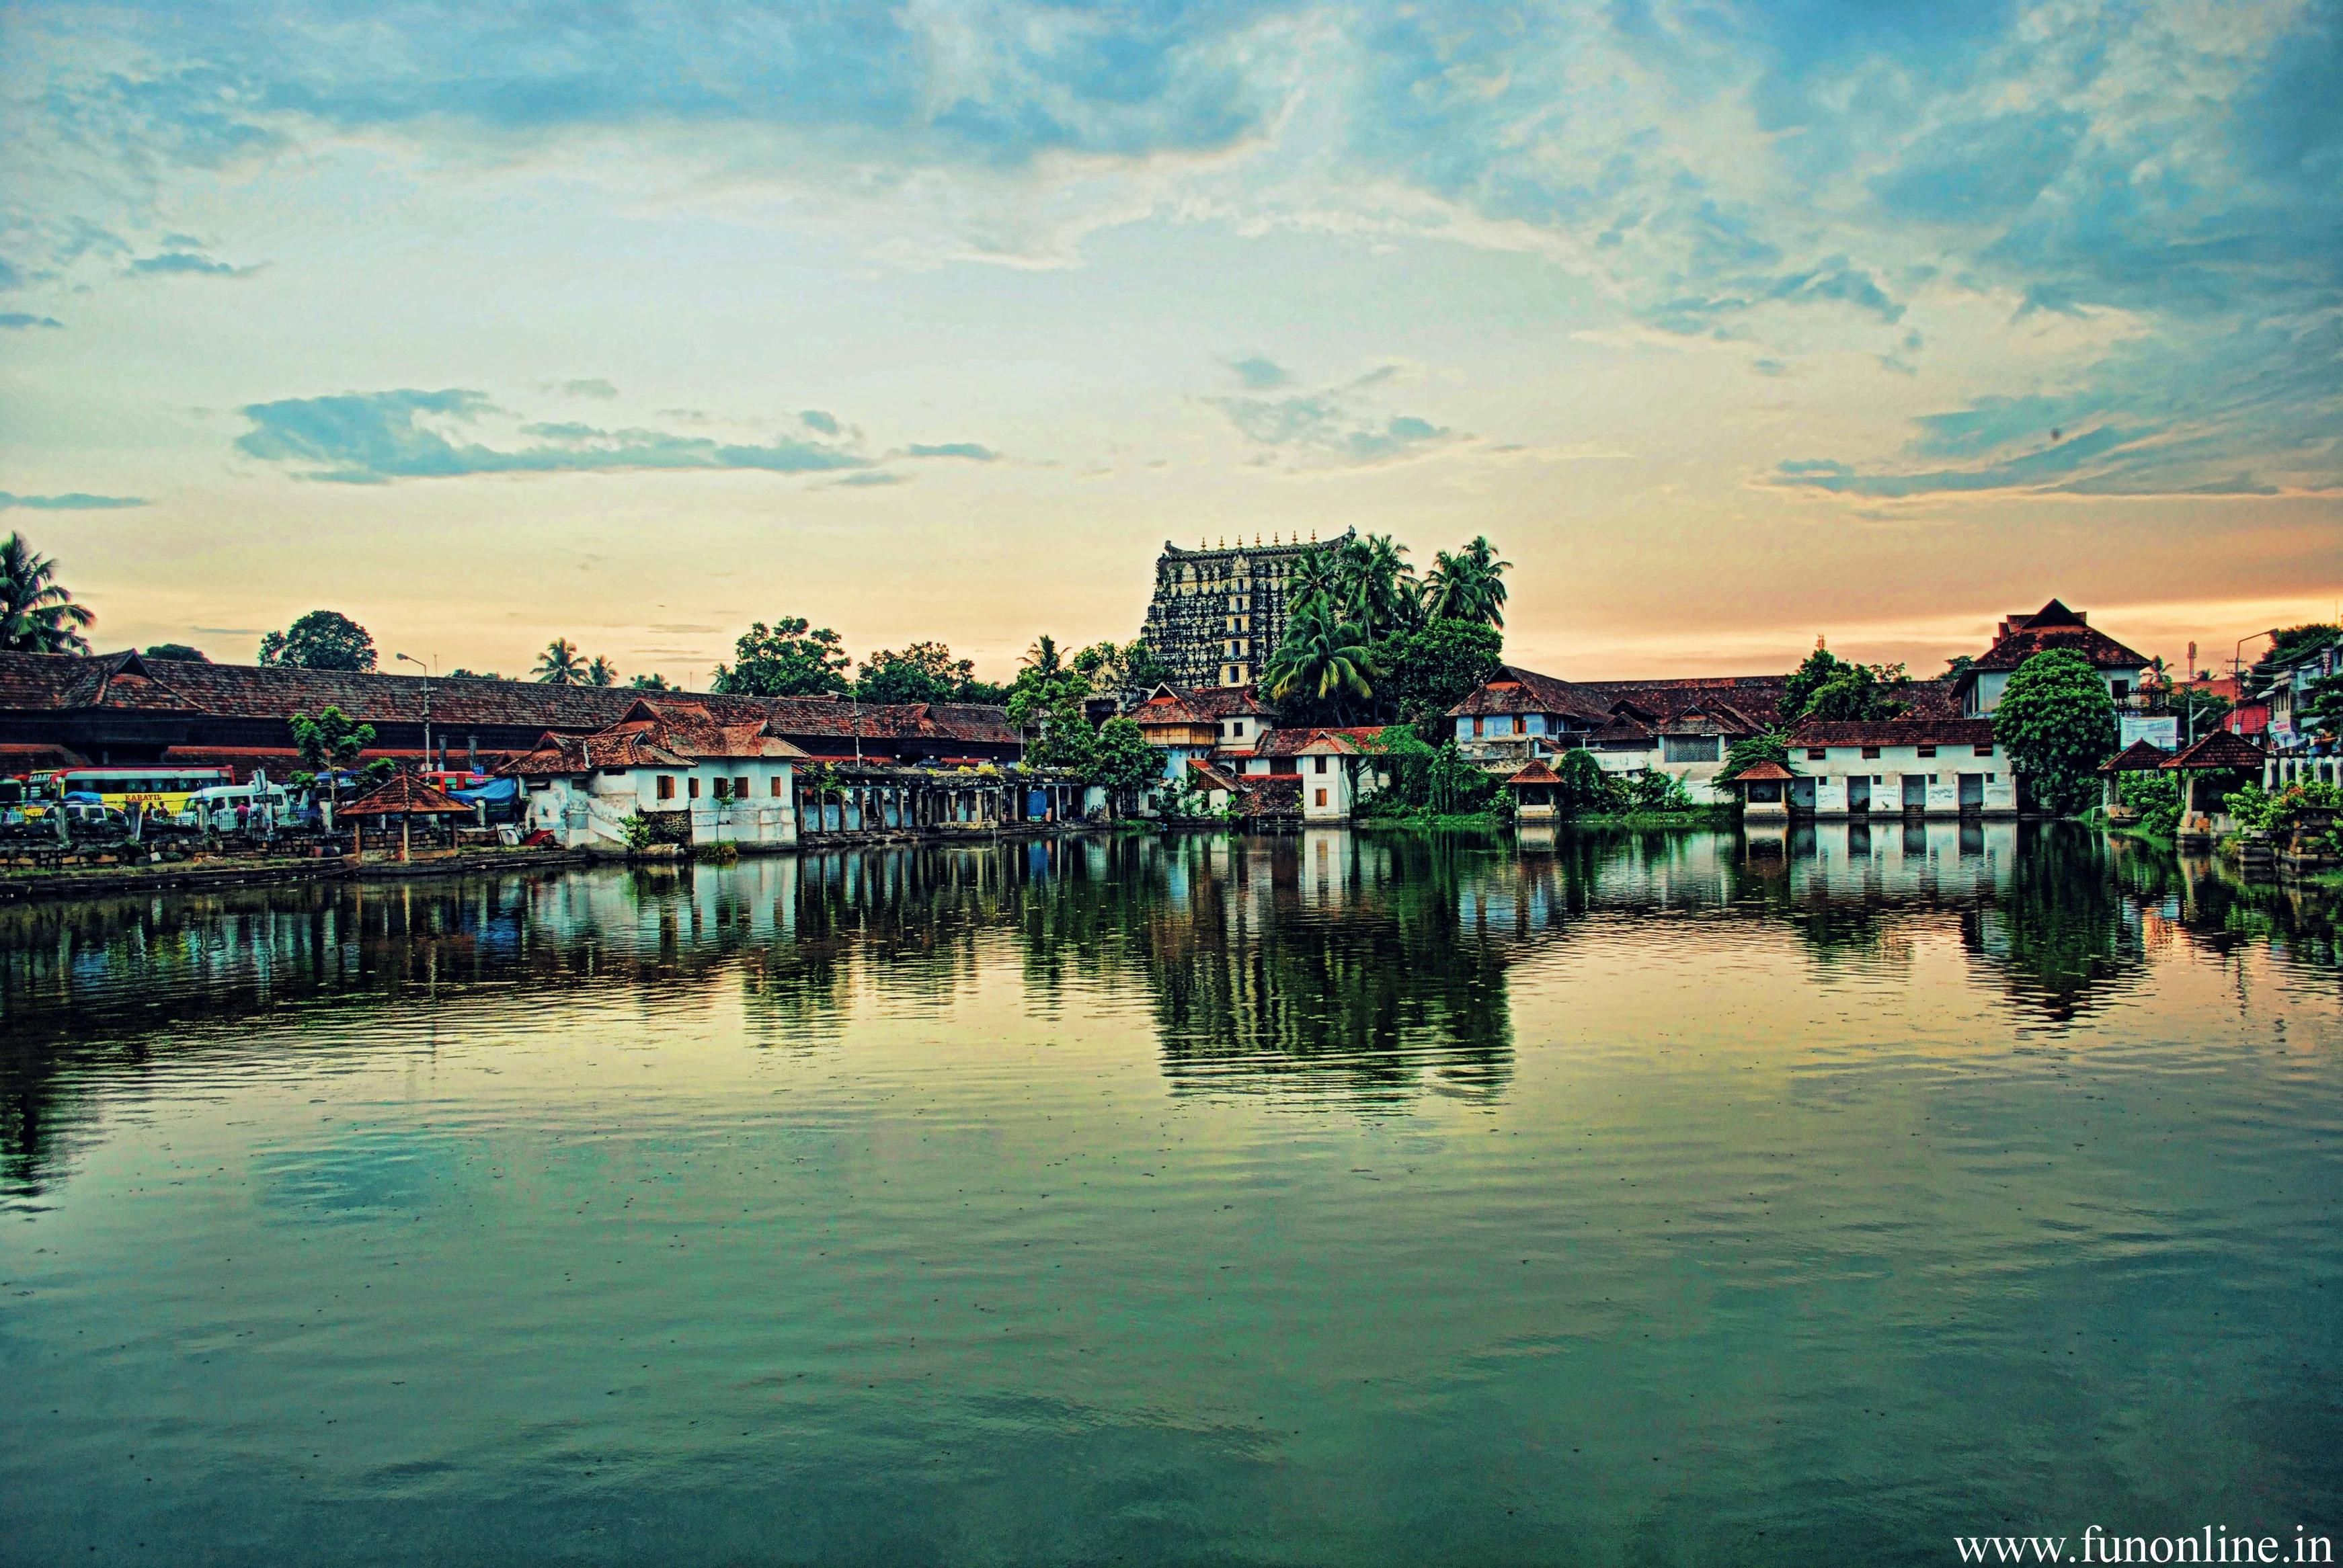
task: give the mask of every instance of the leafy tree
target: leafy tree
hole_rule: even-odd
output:
[[[373,640],[365,628],[340,613],[318,608],[299,617],[284,632],[268,632],[262,639],[259,651],[260,665],[326,670],[372,671],[377,667],[377,653]]]
[[[1956,679],[1968,670],[1976,662],[1970,655],[1963,654],[1954,656],[1947,660],[1947,676]]]
[[[1353,539],[1337,553],[1334,602],[1343,617],[1362,629],[1368,640],[1414,626],[1422,620],[1423,610],[1413,568],[1403,561],[1408,548],[1395,543],[1389,535],[1372,535]]]
[[[1333,600],[1341,596],[1344,574],[1332,547],[1313,547],[1295,560],[1289,580],[1289,610],[1293,609],[1311,600]]]
[[[1375,746],[1392,777],[1389,790],[1370,799],[1379,804],[1376,814],[1423,813],[1447,815],[1474,812],[1486,808],[1499,786],[1493,777],[1463,757],[1452,739],[1433,747],[1411,728],[1387,728]]]
[[[864,702],[895,704],[952,701],[973,678],[973,660],[953,658],[950,649],[941,642],[922,640],[901,650],[875,650],[864,662],[855,683],[856,695]]]
[[[2117,749],[2118,730],[2113,700],[2102,678],[2087,658],[2070,650],[2054,649],[2029,657],[2010,677],[1994,718],[1995,734],[2020,776],[2027,779],[2036,805],[2056,816],[2075,815],[2095,804],[2102,789],[2095,769]]]
[[[1037,767],[1086,770],[1091,764],[1095,750],[1094,734],[1083,709],[1088,686],[1078,677],[1061,668],[1049,675],[1030,664],[1011,689],[1006,706],[1011,724],[1027,738],[1026,759]]]
[[[1374,689],[1387,713],[1409,723],[1443,722],[1445,711],[1484,684],[1500,666],[1503,647],[1503,633],[1485,622],[1443,618],[1432,619],[1420,628],[1386,638],[1373,648],[1373,661],[1380,675]]]
[[[1513,564],[1497,558],[1493,546],[1482,535],[1455,555],[1443,551],[1436,554],[1434,567],[1425,578],[1423,601],[1427,617],[1486,623],[1502,628],[1507,591],[1501,576]]]
[[[12,533],[0,543],[0,650],[45,653],[86,653],[90,646],[81,631],[95,623],[95,613],[75,602],[72,593],[55,581],[55,561],[35,553],[21,534]]]
[[[850,688],[845,674],[851,662],[837,632],[828,628],[811,628],[804,618],[782,618],[769,627],[759,621],[736,640],[736,663],[716,666],[713,689],[719,693],[776,697],[849,693]]]
[[[314,774],[327,774],[330,770],[346,770],[355,768],[363,750],[374,743],[377,733],[373,726],[354,720],[337,706],[327,705],[314,719],[296,712],[287,723],[305,766]],[[338,779],[328,779],[328,798],[338,797]]]
[[[2313,652],[2343,640],[2343,628],[2330,623],[2308,623],[2273,632],[2271,647],[2251,666],[2251,682],[2254,687],[2265,686],[2273,677],[2278,665],[2290,662],[2300,655]]]
[[[1730,779],[1745,769],[1768,760],[1787,767],[1788,750],[1784,732],[1775,730],[1763,732],[1736,740],[1726,749],[1719,777]]]
[[[1603,811],[1609,798],[1609,780],[1594,754],[1583,748],[1574,748],[1565,752],[1556,771],[1561,781],[1558,804],[1564,815],[1575,816]]]
[[[202,651],[188,645],[166,642],[150,645],[142,650],[144,658],[169,661],[192,662],[211,662]]]
[[[458,667],[448,671],[448,678],[486,679],[495,680],[504,678],[497,672],[484,672],[475,671],[464,667]]]
[[[1348,699],[1371,699],[1375,693],[1372,681],[1379,673],[1364,631],[1338,618],[1335,609],[1322,599],[1305,600],[1289,618],[1284,636],[1264,668],[1265,689],[1275,701],[1330,705],[1338,716],[1347,716]]]
[[[618,672],[615,663],[604,656],[596,656],[585,669],[583,684],[598,688],[608,688],[617,684]]]
[[[628,681],[630,689],[659,692],[666,692],[673,689],[662,675],[654,672],[636,674]]]
[[[2295,706],[2296,724],[2298,730],[2321,730],[2331,736],[2343,732],[2343,672],[2315,679],[2297,699]]]
[[[557,638],[547,645],[532,669],[532,678],[537,683],[573,686],[585,684],[588,668],[577,646],[565,638]]]
[[[1142,638],[1123,645],[1104,640],[1082,648],[1071,658],[1069,668],[1087,681],[1093,694],[1112,695],[1133,690],[1144,690],[1171,678],[1172,673],[1153,654]]]
[[[1805,715],[1813,693],[1839,668],[1840,661],[1824,647],[1818,645],[1801,665],[1786,678],[1780,710],[1785,720],[1794,722]]]
[[[1135,721],[1123,716],[1109,719],[1096,730],[1084,780],[1104,789],[1119,810],[1161,779],[1164,755],[1150,743]]]
[[[1819,646],[1786,680],[1780,711],[1790,723],[1806,718],[1833,721],[1868,721],[1893,718],[1907,710],[1909,704],[1894,693],[1909,682],[1905,665],[1867,665],[1840,659]]]

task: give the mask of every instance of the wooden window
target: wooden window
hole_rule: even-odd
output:
[[[1319,774],[1325,774],[1328,770],[1328,759],[1322,755],[1313,759],[1314,766],[1313,771]],[[1322,803],[1322,791],[1320,801]]]
[[[1827,759],[1827,749],[1821,747],[1811,747],[1806,749],[1806,756],[1809,760],[1822,761]]]
[[[1976,745],[1973,749],[1974,755],[1979,757],[1989,757],[1993,755],[1996,748],[1990,743]]]
[[[1319,789],[1314,791],[1314,804],[1322,809],[1327,805],[1327,791],[1323,789]]]
[[[780,799],[784,797],[784,781],[782,778],[777,775],[770,779],[770,796],[775,799]]]
[[[1877,746],[1865,746],[1861,748],[1862,759],[1879,759],[1882,754],[1881,748]]]
[[[672,800],[675,797],[675,779],[672,776],[661,775],[657,778],[656,796],[658,799],[664,801]]]
[[[700,796],[700,780],[696,775],[688,779],[687,787],[689,798],[692,799],[698,799]]]
[[[749,799],[750,792],[750,779],[746,776],[738,776],[734,780],[733,793],[736,799]]]
[[[1916,754],[1919,758],[1933,758],[1937,755],[1936,747],[1932,744],[1923,744],[1916,747]]]

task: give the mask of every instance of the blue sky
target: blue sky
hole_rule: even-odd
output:
[[[2332,610],[2343,568],[2343,6],[1761,5],[16,5],[0,25],[0,101],[12,165],[0,191],[0,503],[98,610],[106,645],[173,638],[245,658],[260,631],[327,604],[444,663],[516,669],[549,636],[691,679],[749,619],[804,613],[865,649],[940,636],[999,671],[1040,628],[1071,640],[1133,634],[1161,542],[1371,528],[1430,552],[1486,531],[1516,564],[1513,648],[1528,662],[1583,676],[1780,668],[1825,633],[1838,648],[1927,663],[1971,647],[1998,615],[2059,594],[2153,652]]]

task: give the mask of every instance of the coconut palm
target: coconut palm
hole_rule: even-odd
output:
[[[55,582],[55,562],[33,551],[21,534],[12,533],[0,545],[0,650],[44,653],[86,653],[90,646],[80,631],[95,622],[95,613],[75,602],[71,592]]]
[[[532,671],[532,677],[538,683],[573,686],[586,684],[588,668],[577,646],[564,638],[557,638],[550,642],[540,655]]]
[[[1290,616],[1284,637],[1264,668],[1262,678],[1273,700],[1294,699],[1333,704],[1339,715],[1347,708],[1346,699],[1372,699],[1376,671],[1364,631],[1341,618],[1337,609],[1323,598],[1304,601]]]
[[[618,683],[618,671],[614,662],[605,656],[596,656],[585,670],[584,684],[599,688],[612,687]]]
[[[1341,585],[1338,596],[1343,610],[1371,640],[1413,625],[1421,616],[1413,568],[1403,560],[1408,547],[1395,543],[1390,535],[1370,535],[1352,541],[1342,548],[1338,565]]]
[[[1503,573],[1513,562],[1498,560],[1495,548],[1484,538],[1477,538],[1453,555],[1441,551],[1423,580],[1423,612],[1436,619],[1485,621],[1493,627],[1505,625],[1505,586]]]
[[[1332,599],[1340,595],[1342,584],[1342,571],[1333,548],[1313,548],[1296,559],[1289,578],[1288,603],[1295,608],[1311,599]]]
[[[1043,633],[1026,650],[1021,668],[1044,678],[1053,678],[1061,673],[1063,663],[1061,654],[1052,636]]]

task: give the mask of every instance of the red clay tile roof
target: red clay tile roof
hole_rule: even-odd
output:
[[[1584,689],[1566,681],[1514,666],[1501,666],[1490,680],[1446,711],[1449,718],[1535,713],[1565,716],[1590,727],[1603,724],[1608,716],[1604,707]]]
[[[1720,783],[1742,783],[1755,781],[1785,781],[1793,779],[1795,776],[1782,764],[1769,759],[1758,761],[1736,772],[1720,779]]]
[[[1993,720],[1983,719],[1917,719],[1910,717],[1890,720],[1857,722],[1805,721],[1789,736],[1787,743],[1793,747],[1843,746],[1896,746],[1916,744],[1972,746],[1995,744]]]
[[[1189,769],[1202,779],[1208,787],[1226,790],[1233,793],[1240,792],[1246,787],[1239,778],[1201,759],[1190,759],[1188,764]]]
[[[377,790],[340,809],[339,816],[377,816],[468,814],[474,808],[457,801],[411,770],[400,770]]]
[[[1507,788],[1538,785],[1558,785],[1561,781],[1558,775],[1543,759],[1534,759],[1503,780]]]
[[[2055,598],[2031,617],[2010,617],[1994,644],[1969,666],[1969,672],[2013,671],[2033,655],[2054,649],[2066,649],[2080,653],[2097,668],[2106,669],[2139,669],[2148,665],[2148,658],[2087,624],[2086,618]],[[1957,678],[1966,684],[1968,673]]]
[[[1385,726],[1364,726],[1342,728],[1322,727],[1275,730],[1265,737],[1252,755],[1273,758],[1331,754],[1363,755],[1375,751]]]
[[[2171,754],[2144,739],[2139,739],[2101,765],[2097,771],[2104,773],[2154,770],[2162,767]]]
[[[2160,769],[2173,770],[2261,769],[2267,754],[2253,742],[2229,730],[2217,730],[2163,761]]]

